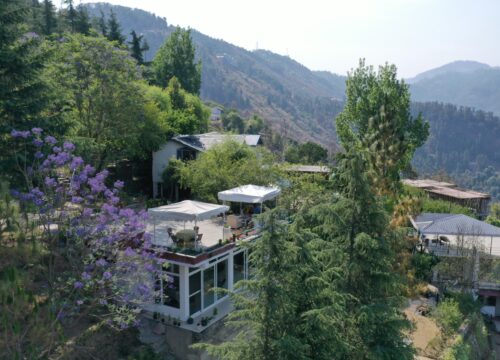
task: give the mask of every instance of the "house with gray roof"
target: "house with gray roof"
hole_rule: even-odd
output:
[[[493,256],[500,256],[500,228],[487,223],[462,214],[424,213],[410,219],[414,227],[418,232],[423,245],[427,247],[429,251],[436,253],[438,255],[459,256],[461,251],[469,251],[474,247],[483,254]]]
[[[163,181],[162,176],[163,172],[168,166],[171,159],[176,159],[186,161],[196,159],[199,154],[218,144],[221,144],[227,141],[234,141],[241,144],[245,144],[254,147],[262,143],[260,135],[240,134],[223,134],[216,132],[191,135],[181,135],[173,137],[153,153],[152,175],[153,185],[153,196],[156,197],[163,192]]]

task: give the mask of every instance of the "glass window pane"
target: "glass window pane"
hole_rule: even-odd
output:
[[[189,280],[189,294],[191,295],[196,292],[201,290],[201,272],[200,272],[190,275]]]
[[[228,287],[228,261],[227,259],[223,261],[222,261],[217,264],[217,287],[227,289]],[[221,293],[218,297],[220,298],[226,295]]]
[[[245,265],[244,260],[245,256],[244,255],[244,251],[243,251],[235,255],[234,256],[234,267],[233,271],[234,283],[238,282],[239,280],[243,280],[244,278]]]
[[[190,296],[189,301],[190,311],[190,315],[191,315],[201,310],[201,292],[199,292],[194,295]]]
[[[204,308],[205,308],[209,306],[214,303],[215,298],[215,294],[212,290],[214,286],[214,268],[213,266],[203,271],[204,277]]]
[[[164,305],[170,306],[176,308],[180,308],[180,299],[179,280],[178,276],[167,275],[166,280],[163,281],[163,295],[164,299],[163,300]]]

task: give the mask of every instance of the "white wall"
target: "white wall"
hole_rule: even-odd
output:
[[[458,245],[462,246],[462,240],[465,248],[475,244],[479,251],[489,254],[493,255],[500,256],[500,237],[482,236],[459,236],[453,235],[441,234],[439,235],[446,236],[450,241],[450,245],[453,247]],[[431,234],[425,236],[430,239],[437,238],[437,235],[429,235]]]
[[[177,159],[177,150],[184,146],[175,141],[169,141],[161,147],[157,152],[153,152],[153,156],[152,175],[153,183],[157,183],[162,182],[162,173],[169,163],[171,158]]]

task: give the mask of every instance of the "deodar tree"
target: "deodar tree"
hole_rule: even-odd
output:
[[[191,38],[191,30],[185,30],[178,27],[168,38],[158,51],[153,60],[152,64],[156,82],[160,87],[166,88],[170,81],[174,76],[178,79],[183,89],[193,94],[199,95],[201,83],[201,62],[196,62],[195,57],[195,48]]]

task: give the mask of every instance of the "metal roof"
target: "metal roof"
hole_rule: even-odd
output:
[[[218,144],[224,143],[224,142],[229,140],[234,141],[241,144],[246,144],[250,146],[258,146],[260,139],[260,135],[250,135],[244,134],[240,135],[234,134],[223,134],[216,132],[211,132],[209,133],[193,135],[180,135],[171,139],[198,151],[205,151]]]
[[[406,185],[422,189],[430,193],[441,195],[458,199],[489,199],[491,195],[471,190],[467,190],[458,188],[455,184],[445,182],[441,182],[429,179],[421,179],[415,180],[407,179],[403,179],[402,182]]]
[[[287,168],[288,171],[296,172],[315,173],[320,173],[327,174],[331,172],[330,168],[326,166],[310,165],[294,165]]]
[[[414,187],[421,188],[442,187],[456,187],[456,185],[452,183],[444,182],[437,181],[429,179],[415,179],[417,180],[409,179],[403,179],[402,182],[406,185]]]
[[[487,223],[462,214],[446,214],[424,213],[411,220],[415,227],[423,234],[437,234],[487,236],[500,236],[500,228]]]

